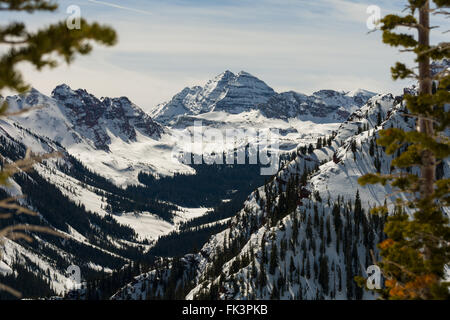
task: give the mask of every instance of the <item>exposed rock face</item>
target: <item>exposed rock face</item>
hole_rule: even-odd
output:
[[[276,94],[274,90],[266,85],[264,82],[246,72],[242,71],[228,82],[227,90],[225,96],[217,102],[213,108],[213,111],[223,111],[231,113],[239,113],[245,111],[249,111],[253,109],[258,105],[267,101],[271,97]]]
[[[375,95],[374,93],[362,90],[354,92],[341,92],[330,90],[322,90],[314,93],[310,96],[298,93],[292,91],[278,94],[270,98],[267,103],[260,105],[259,108],[266,117],[272,118],[287,119],[297,117],[304,119],[313,118],[322,118],[334,121],[336,120],[341,121],[345,120],[352,112],[366,103],[369,99]]]

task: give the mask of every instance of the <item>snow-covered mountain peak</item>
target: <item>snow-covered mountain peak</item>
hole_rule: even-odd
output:
[[[363,89],[359,88],[358,89],[347,92],[346,95],[350,97],[354,97],[358,96],[365,97],[372,97],[376,95],[376,93]]]
[[[241,70],[238,74],[238,76],[249,76],[254,77],[254,76],[247,72],[243,70]]]
[[[94,142],[95,147],[102,150],[108,151],[112,136],[117,137],[126,142],[136,141],[137,130],[143,134],[152,138],[159,138],[164,131],[162,127],[151,119],[143,110],[133,103],[126,97],[113,98],[105,97],[99,99],[85,90],[81,89],[74,90],[64,84],[55,88],[52,93],[52,97],[71,123],[73,124],[75,130],[83,136]]]
[[[323,89],[318,91],[317,91],[313,93],[314,96],[318,96],[322,97],[329,98],[340,96],[345,92],[339,91],[341,92],[337,91],[328,89]]]
[[[61,84],[57,86],[56,86],[53,90],[51,94],[52,96],[56,94],[60,94],[64,95],[70,92],[70,91],[74,91],[70,88],[70,86],[66,84]]]
[[[210,80],[202,87],[197,86],[184,89],[173,97],[171,101],[159,105],[150,113],[152,117],[163,123],[170,123],[175,121],[178,117],[183,116],[196,115],[212,111],[222,111],[232,114],[236,114],[256,109],[259,104],[264,103],[272,96],[277,93],[261,80],[247,72],[242,71],[237,74],[227,70]]]
[[[229,70],[227,70],[222,73],[218,75],[213,79],[216,80],[220,80],[229,81],[229,80],[234,78],[237,76],[234,73]]]
[[[230,115],[241,115],[248,121],[255,120],[254,117],[262,116],[268,118],[285,120],[294,118],[303,121],[311,121],[315,123],[340,123],[346,120],[350,114],[365,104],[375,93],[361,89],[348,92],[331,90],[319,90],[310,96],[292,91],[281,93],[277,93],[263,81],[243,70],[236,74],[227,70],[207,82],[203,87],[197,86],[184,89],[173,97],[171,101],[158,105],[150,114],[154,119],[172,128],[184,128],[193,124],[193,121],[200,118],[215,119],[226,117]]]
[[[142,110],[125,97],[115,98],[105,98],[99,99],[83,89],[74,90],[64,83],[56,87],[52,92],[51,98],[34,89],[24,94],[6,98],[12,111],[39,106],[44,108],[32,110],[22,116],[14,117],[14,121],[38,134],[48,137],[60,143],[68,149],[76,145],[87,145],[98,150],[109,151],[112,141],[119,139],[126,143],[136,141],[138,133],[152,139],[159,139],[164,131],[163,127],[154,121]]]
[[[366,90],[360,89],[348,92],[331,90],[327,90],[320,90],[313,93],[313,96],[318,97],[328,104],[332,104],[339,105],[343,107],[348,110],[354,111],[365,104],[369,99],[377,94]]]
[[[55,87],[51,94],[51,97],[58,101],[71,102],[79,102],[89,100],[94,103],[100,103],[100,100],[96,98],[96,97],[89,93],[84,89],[77,89],[75,90],[66,84],[62,84]],[[79,106],[83,106],[79,103],[75,104]]]

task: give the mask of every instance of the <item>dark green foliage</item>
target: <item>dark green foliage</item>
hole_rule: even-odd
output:
[[[67,26],[65,21],[53,24],[33,32],[28,31],[24,23],[20,22],[10,22],[8,25],[0,27],[0,43],[11,47],[0,57],[0,90],[9,89],[21,92],[26,91],[29,87],[23,80],[21,72],[16,69],[17,64],[24,62],[30,62],[36,69],[40,70],[44,67],[49,67],[53,68],[58,65],[58,61],[55,56],[61,58],[68,63],[72,62],[76,54],[86,55],[92,51],[92,46],[91,41],[110,46],[116,43],[117,37],[114,30],[106,26],[102,26],[97,23],[90,24],[83,19],[81,19],[80,29],[76,29],[70,30]],[[54,11],[57,7],[56,3],[49,1],[23,0],[0,1],[1,10],[6,11],[26,11],[30,13],[37,11]]]
[[[263,184],[264,178],[260,173],[260,165],[242,164],[244,165],[229,165],[211,164],[191,165],[196,171],[195,175],[176,174],[172,177],[164,177],[157,179],[150,175],[144,173],[140,173],[137,179],[147,187],[128,187],[127,190],[130,194],[137,193],[149,198],[171,201],[180,205],[190,207],[194,207],[205,206],[210,207],[219,206],[224,198],[231,198],[235,197],[236,190],[247,195],[257,187]]]
[[[194,253],[206,243],[211,236],[224,230],[228,226],[225,224],[217,224],[209,227],[195,227],[177,232],[175,231],[160,237],[148,253],[149,256],[154,256],[173,257],[182,256],[189,253]]]

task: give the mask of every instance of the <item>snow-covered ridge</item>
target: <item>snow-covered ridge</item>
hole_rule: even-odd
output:
[[[377,171],[389,173],[391,156],[387,156],[375,143],[379,130],[397,126],[409,130],[414,129],[414,119],[404,116],[405,108],[400,98],[387,94],[372,97],[367,104],[352,113],[348,120],[340,125],[331,144],[315,150],[312,154],[300,154],[280,170],[272,181],[250,194],[241,211],[230,221],[229,228],[210,238],[198,254],[185,257],[185,273],[194,273],[195,277],[187,279],[187,283],[194,281],[194,288],[180,280],[176,284],[188,291],[187,299],[201,298],[226,299],[267,299],[271,298],[296,299],[373,299],[373,294],[361,292],[353,281],[354,275],[364,275],[365,269],[371,262],[370,249],[377,253],[376,245],[382,238],[382,221],[367,214],[370,207],[383,203],[392,189],[378,185],[362,188],[356,181],[363,174]],[[169,263],[164,267],[138,278],[114,295],[116,299],[131,299],[163,297],[171,268]],[[314,168],[318,169],[308,177],[308,181],[300,190],[300,200],[290,214],[281,210],[282,198],[286,199],[289,181]],[[268,270],[274,246],[278,248],[278,261],[273,273]],[[358,190],[363,214],[356,211],[355,198]],[[447,160],[442,170],[444,177],[449,175],[449,165]],[[287,214],[274,224],[269,222],[280,214]],[[152,274],[163,275],[168,273],[157,280]],[[261,244],[265,241],[265,249]],[[156,296],[151,295],[152,289]]]
[[[197,275],[197,286],[187,295],[188,299],[211,294],[211,289],[219,287],[219,298],[226,299],[258,298],[267,299],[274,296],[274,288],[277,287],[275,294],[284,299],[351,299],[358,298],[371,299],[372,295],[359,293],[350,276],[362,271],[369,260],[368,252],[375,249],[373,239],[379,237],[380,224],[374,223],[368,215],[363,225],[374,224],[371,228],[358,226],[351,214],[352,206],[348,207],[344,202],[355,200],[355,195],[359,189],[361,205],[367,214],[369,206],[383,203],[386,195],[392,190],[381,186],[373,186],[364,189],[358,185],[357,180],[363,174],[377,170],[374,158],[380,159],[380,172],[389,172],[389,157],[384,154],[381,148],[375,148],[372,157],[370,149],[370,141],[375,141],[378,130],[393,126],[413,129],[413,120],[402,116],[404,109],[392,95],[380,95],[373,98],[365,105],[350,116],[349,120],[341,125],[331,145],[315,150],[313,154],[306,157],[301,155],[281,169],[274,180],[250,195],[242,210],[231,221],[230,228],[215,236],[203,247]],[[321,163],[317,170],[309,179],[305,188],[309,191],[293,213],[285,217],[275,227],[271,228],[266,224],[275,211],[267,211],[267,190],[275,190],[275,194],[279,193],[279,188],[295,176],[303,174],[304,168],[310,168],[309,161],[316,159]],[[312,227],[312,234],[305,225],[310,224],[318,213],[324,221],[336,219],[336,214],[332,204],[341,201],[340,214],[345,226],[358,235],[350,245],[351,256],[339,243],[336,223],[330,223],[330,234],[326,236],[328,244],[324,246],[325,238],[319,237],[324,227]],[[268,252],[264,255],[270,257],[274,242],[279,250],[282,241],[306,242],[306,248],[302,244],[299,253],[296,248],[292,253],[280,258],[277,270],[273,276],[266,271],[262,273],[267,275],[266,284],[259,288],[260,280],[254,278],[255,271],[260,278],[262,268],[268,268],[261,262],[262,254],[261,242],[265,240]],[[245,235],[245,244],[237,255],[224,264],[222,276],[211,280],[208,273],[221,250],[215,248],[226,248],[229,240],[239,235]],[[254,264],[246,265],[236,268],[242,260],[249,256],[251,251],[256,258]],[[300,223],[297,240],[291,238],[295,229],[294,218]],[[315,263],[319,269],[323,267],[323,258],[327,256],[326,270],[321,271],[312,267]],[[324,284],[323,271],[328,274]],[[281,197],[275,197],[275,203],[279,203]],[[311,275],[305,272],[305,268],[310,269]],[[352,143],[356,143],[356,148],[352,150]],[[317,246],[324,248],[317,252]],[[308,253],[301,252],[307,248]],[[359,235],[364,237],[358,240]],[[254,226],[256,220],[258,227]]]
[[[360,89],[352,92],[340,92],[332,90],[325,90],[317,91],[310,96],[291,91],[274,95],[265,103],[259,106],[259,110],[267,117],[284,119],[293,118],[299,118],[303,120],[310,119],[321,122],[340,122],[346,120],[348,116],[366,103],[368,100],[377,94]]]

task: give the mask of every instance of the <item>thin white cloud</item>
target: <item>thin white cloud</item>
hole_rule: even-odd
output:
[[[103,1],[93,0],[86,0],[92,3],[94,3],[111,7],[119,9],[121,9],[134,12],[150,15],[152,14],[151,12],[143,10],[137,9],[130,7],[119,5],[112,3]]]

